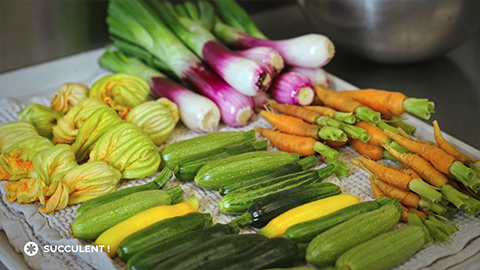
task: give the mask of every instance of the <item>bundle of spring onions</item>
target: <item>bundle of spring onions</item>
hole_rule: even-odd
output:
[[[328,83],[321,67],[330,61],[334,52],[333,44],[327,37],[320,35],[310,35],[290,40],[278,41],[268,40],[258,29],[242,8],[233,0],[219,1],[214,4],[203,0],[178,4],[173,2],[153,0],[135,0],[131,1],[111,0],[109,4],[107,22],[113,43],[120,51],[102,56],[100,63],[103,67],[114,72],[123,72],[135,74],[150,82],[151,94],[155,97],[167,97],[179,105],[182,121],[188,128],[201,132],[210,132],[217,129],[219,116],[225,124],[235,127],[244,126],[250,122],[254,113],[254,100],[260,107],[265,97],[272,97],[283,103],[301,105],[312,104],[315,94],[312,82],[316,78],[295,70],[281,72],[285,66],[316,70],[318,80]],[[227,37],[234,37],[252,45],[235,45],[243,42],[230,42]],[[249,40],[258,40],[252,44]]]

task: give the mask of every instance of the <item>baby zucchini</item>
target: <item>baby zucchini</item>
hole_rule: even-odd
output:
[[[301,242],[306,243],[311,241],[314,237],[323,232],[341,223],[358,215],[380,208],[382,204],[376,201],[365,201],[347,207],[334,212],[328,215],[315,219],[297,224],[289,227],[282,236],[295,242]],[[384,198],[389,198],[387,197],[382,197],[381,200]]]
[[[408,225],[392,231],[379,235],[352,248],[342,254],[335,263],[336,269],[343,270],[387,270],[393,268],[406,260],[420,249],[428,242],[429,234],[426,229],[415,225]]]
[[[247,211],[251,204],[263,197],[278,192],[304,185],[307,185],[322,181],[334,173],[335,169],[335,165],[329,165],[321,169],[315,170],[310,170],[279,177],[272,179],[239,189],[227,194],[218,201],[219,210],[223,213],[228,214],[242,214]]]
[[[243,215],[232,220],[231,223],[235,223],[240,227],[251,225],[256,228],[262,228],[271,220],[281,214],[291,209],[304,204],[324,198],[340,194],[341,192],[340,188],[335,183],[321,182],[305,186],[301,186],[274,193],[264,197],[254,202]]]
[[[199,268],[196,269],[201,270],[209,270],[213,269],[232,270],[242,270],[247,269],[251,270],[262,269],[268,269],[272,267],[289,267],[294,266],[297,260],[297,248],[295,244],[287,239],[279,237],[279,238],[270,239],[259,244],[244,252],[221,258]]]
[[[231,235],[236,232],[230,226],[223,224],[217,224],[204,229],[188,232],[178,235],[172,237],[154,244],[142,250],[131,257],[127,263],[127,269],[132,270],[148,270],[152,269],[156,266],[169,258],[188,250],[189,250],[209,240],[227,235]]]
[[[223,147],[246,142],[253,142],[256,140],[255,131],[251,130],[251,131],[242,132],[234,131],[216,132],[203,135],[185,140],[180,141],[169,144],[162,148],[159,152],[162,159],[160,167],[167,167],[173,170],[178,166],[183,163],[205,157],[222,151]]]
[[[182,200],[183,192],[180,186],[176,186],[166,190],[150,190],[137,192],[98,206],[84,213],[76,218],[72,223],[70,229],[71,234],[77,238],[84,239],[95,239],[105,231],[117,224],[143,211],[156,206],[171,204],[173,201]]]
[[[277,168],[273,168],[253,173],[244,177],[241,181],[230,184],[225,185],[220,187],[219,191],[220,195],[224,196],[234,190],[247,186],[255,184],[274,178],[303,171],[308,169],[316,165],[318,161],[315,155],[311,155],[297,161],[285,164]]]
[[[365,213],[361,214],[335,226],[316,236],[308,245],[306,255],[306,260],[313,265],[319,267],[323,267],[333,265],[337,259],[343,253],[353,247],[386,232],[395,226],[399,220],[402,211],[400,206],[397,202],[397,205],[387,204],[378,209]]]
[[[173,174],[169,169],[165,168],[161,172],[152,182],[142,185],[138,186],[134,186],[116,191],[99,197],[88,200],[81,204],[77,209],[76,213],[77,217],[89,210],[112,201],[116,200],[134,193],[142,191],[151,190],[162,189],[171,178]]]
[[[174,217],[159,221],[145,228],[126,237],[119,245],[117,252],[118,256],[123,260],[127,260],[140,251],[154,244],[177,235],[191,231],[203,229],[213,225],[212,216],[208,213],[193,212],[182,216]]]
[[[267,150],[268,142],[269,141],[264,140],[251,143],[244,143],[223,147],[221,152],[210,155],[191,161],[187,162],[176,167],[175,171],[175,175],[179,180],[184,181],[192,181],[195,177],[201,167],[210,162],[232,156],[248,152],[259,151],[263,151]]]
[[[194,180],[196,184],[207,189],[216,190],[223,186],[244,181],[247,176],[267,170],[279,167],[287,163],[298,161],[300,156],[297,154],[293,154],[281,151],[256,151],[241,154],[225,158],[208,163],[199,170]]]
[[[258,245],[268,240],[264,236],[256,234],[237,234],[233,235],[228,235],[216,238],[215,238],[188,250],[183,251],[183,252],[164,261],[157,265],[152,269],[159,270],[174,270],[197,269],[214,261],[231,255],[241,253],[250,249],[253,247]]]

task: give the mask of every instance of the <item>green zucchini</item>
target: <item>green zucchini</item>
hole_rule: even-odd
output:
[[[382,206],[378,209],[358,215],[331,228],[316,236],[308,245],[306,255],[307,262],[318,267],[332,266],[340,255],[349,249],[359,244],[386,232],[395,226],[398,222],[402,209],[397,201],[397,205],[390,204]]]
[[[171,204],[182,200],[183,196],[183,191],[179,185],[166,190],[150,190],[137,192],[113,201],[103,204],[88,211],[77,217],[72,223],[70,227],[70,233],[77,238],[84,239],[96,239],[101,233],[120,222],[138,213],[155,206]]]
[[[285,164],[277,168],[273,168],[253,173],[244,177],[245,178],[241,181],[219,187],[219,191],[220,195],[224,196],[234,190],[247,186],[251,185],[274,178],[281,176],[299,172],[310,168],[316,165],[318,161],[315,155],[311,155],[297,161]]]
[[[213,161],[232,156],[248,152],[257,151],[263,151],[267,150],[268,142],[267,140],[264,140],[251,143],[244,143],[223,147],[221,152],[191,161],[185,163],[178,166],[175,170],[175,174],[176,178],[182,181],[189,181],[194,180],[195,177],[200,168],[206,164]]]
[[[274,168],[277,168],[287,163],[298,161],[300,154],[294,154],[281,151],[256,151],[241,154],[214,161],[206,164],[199,170],[194,180],[196,184],[207,189],[215,190],[219,190],[220,187],[243,181],[246,176],[256,173]]]
[[[235,234],[233,235],[228,235],[212,239],[172,257],[155,266],[153,269],[158,270],[175,270],[196,269],[216,260],[220,259],[224,257],[243,252],[268,240],[267,238],[258,234]]]
[[[77,217],[89,210],[101,205],[118,199],[134,193],[142,191],[151,190],[162,189],[171,178],[173,174],[169,169],[165,168],[161,172],[153,181],[143,185],[130,187],[120,190],[98,197],[89,200],[84,202],[77,208],[76,213]]]
[[[196,270],[209,270],[213,269],[232,270],[242,270],[247,269],[251,270],[262,269],[273,267],[289,267],[294,266],[297,261],[297,248],[295,244],[289,240],[284,238],[279,237],[270,239],[259,244],[244,252],[221,258],[199,268]]]
[[[305,186],[301,186],[285,190],[268,195],[252,203],[246,212],[241,216],[235,218],[231,222],[236,224],[240,227],[251,225],[256,228],[262,228],[271,220],[277,216],[291,209],[301,205],[307,203],[331,196],[340,194],[341,192],[340,188],[335,183],[322,182]]]
[[[412,225],[409,225],[387,232],[367,241],[361,243],[345,252],[337,259],[335,264],[337,269],[342,270],[387,270],[393,268],[406,260],[419,250],[428,242],[429,236],[429,232],[420,226]]]
[[[160,167],[167,167],[173,170],[181,164],[220,152],[221,152],[223,147],[244,142],[253,142],[256,140],[255,131],[251,130],[246,132],[234,131],[216,132],[203,135],[185,140],[172,143],[167,145],[160,150],[159,153],[162,159]]]
[[[339,210],[326,216],[321,217],[316,219],[304,222],[294,225],[288,228],[282,236],[295,242],[304,242],[302,243],[310,242],[314,237],[327,230],[343,222],[363,213],[364,213],[381,208],[381,204],[375,201],[366,201],[355,204]]]
[[[127,263],[127,269],[132,270],[149,270],[167,259],[183,252],[191,249],[209,240],[220,237],[233,234],[236,232],[230,226],[223,224],[216,224],[208,228],[185,233],[175,236],[154,244],[142,250],[131,257]]]
[[[297,187],[299,186],[312,184],[323,180],[333,174],[335,170],[335,165],[329,165],[317,170],[309,170],[283,176],[278,177],[233,191],[222,197],[218,202],[219,209],[222,213],[235,215],[242,214],[247,211],[251,204],[260,199],[268,195],[285,190]]]
[[[193,212],[188,214],[163,220],[155,223],[147,227],[128,236],[119,244],[117,252],[118,256],[123,260],[127,260],[140,251],[154,244],[177,235],[187,232],[206,228],[213,225],[212,216],[208,213]]]

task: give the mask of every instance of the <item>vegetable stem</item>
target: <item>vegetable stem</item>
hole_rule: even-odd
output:
[[[412,98],[408,98],[403,101],[403,109],[407,112],[411,113],[421,118],[426,119],[428,120],[433,112],[434,112],[434,103],[426,99]]]
[[[455,161],[450,167],[450,172],[461,182],[466,186],[471,188],[474,192],[477,192],[480,188],[480,179],[476,177],[476,174],[468,167],[459,161]]]
[[[320,142],[315,142],[313,146],[314,151],[324,156],[329,159],[334,160],[336,160],[339,154],[338,151],[335,150],[331,148],[325,144]]]
[[[324,126],[322,127],[321,127],[318,133],[319,137],[320,138],[324,140],[339,141],[345,142],[348,138],[344,131],[340,129],[333,127],[328,126]]]
[[[442,194],[436,190],[435,189],[434,187],[426,183],[420,179],[412,179],[409,183],[408,187],[413,191],[422,197],[423,197],[433,202],[440,202],[442,198]]]
[[[381,114],[378,112],[372,111],[372,110],[368,108],[363,106],[359,106],[355,111],[356,116],[361,120],[368,122],[374,125],[376,125],[381,119]]]

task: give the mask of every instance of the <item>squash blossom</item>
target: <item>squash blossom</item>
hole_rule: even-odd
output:
[[[145,80],[138,76],[125,73],[116,73],[118,74],[108,75],[103,77],[94,83],[90,88],[89,97],[98,98],[116,110],[123,120],[132,108],[148,100],[150,89],[149,84]]]
[[[170,136],[175,128],[175,122],[168,108],[158,102],[154,101],[148,101],[134,107],[129,113],[126,118],[126,122],[134,124],[140,127],[149,134],[154,144],[158,146],[167,140]]]
[[[20,141],[6,149],[0,156],[0,168],[4,169],[11,177],[5,177],[8,175],[3,175],[2,169],[0,169],[0,180],[16,180],[27,177],[29,172],[33,170],[33,158],[36,153],[51,148],[55,145],[51,141],[44,137],[39,135],[29,137],[21,141]]]
[[[89,87],[81,83],[63,83],[58,91],[52,97],[50,105],[50,108],[54,110],[59,111],[65,114],[75,105],[82,100],[88,97],[89,91]]]
[[[76,167],[64,175],[63,180],[53,183],[50,188],[51,192],[50,196],[45,196],[42,203],[44,206],[39,208],[40,212],[47,213],[51,213],[55,211],[63,209],[69,204],[75,204],[112,192],[116,190],[116,185],[121,178],[121,173],[117,170],[113,168],[103,161],[93,161],[95,162],[86,163]]]
[[[117,114],[115,110],[107,106],[96,109],[83,123],[80,127],[75,142],[71,145],[72,149],[75,154],[77,161],[82,161],[87,159],[90,152],[93,148],[98,139],[106,132],[114,126],[124,122]]]
[[[39,134],[46,137],[50,139],[53,138],[52,128],[56,124],[58,119],[63,116],[63,113],[49,108],[43,105],[39,104],[31,103],[25,108],[20,111],[17,116],[18,121],[23,121],[30,122],[37,130]]]
[[[136,178],[141,178],[152,175],[157,171],[160,164],[161,158],[157,150],[157,146],[153,142],[148,134],[138,126],[130,123],[123,123],[114,127],[101,136],[90,153],[90,157],[89,162],[99,160],[104,161],[121,172],[123,178],[129,179]]]
[[[107,105],[101,101],[95,98],[86,98],[78,103],[69,110],[69,112],[62,117],[58,119],[57,124],[52,128],[53,133],[53,137],[52,141],[56,144],[71,144],[75,141],[80,127],[87,118],[97,109],[101,107],[107,107]]]
[[[71,204],[81,203],[90,199],[104,195],[115,191],[117,183],[120,181],[122,175],[121,172],[106,163],[102,161],[94,161],[85,163],[73,169],[67,173],[62,181],[68,188],[69,194],[69,198],[68,203]]]
[[[20,203],[30,203],[38,200],[45,206],[45,199],[48,198],[57,191],[58,187],[58,183],[62,180],[66,173],[79,166],[75,161],[75,156],[70,146],[65,144],[60,144],[54,146],[51,148],[40,151],[34,154],[33,163],[34,170],[29,173],[27,177],[15,182],[11,182],[7,183],[5,188],[7,192],[6,197],[8,201],[16,201]]]
[[[177,104],[166,98],[162,98],[164,97],[157,99],[156,101],[167,107],[171,114],[175,122],[176,125],[180,119],[180,113]]]
[[[31,123],[27,122],[10,122],[4,124],[0,126],[0,153],[3,153],[4,150],[18,142],[26,138],[33,136],[39,135],[37,130]]]

